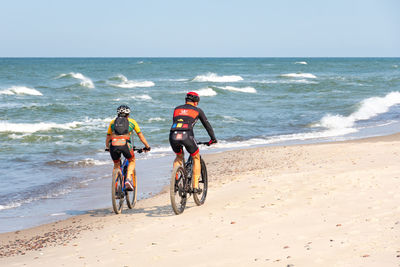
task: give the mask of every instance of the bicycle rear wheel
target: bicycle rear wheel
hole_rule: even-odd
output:
[[[137,183],[136,170],[134,170],[134,178],[132,178],[136,180],[136,184],[134,181],[134,189],[131,191],[126,190],[126,200],[128,208],[131,209],[135,206],[137,199]]]
[[[174,169],[171,176],[170,189],[170,193],[171,205],[175,214],[181,214],[184,210],[186,205],[187,197],[187,193],[185,189],[185,178],[186,180],[184,168],[180,166],[178,166],[174,168]]]
[[[206,165],[202,158],[200,158],[201,168],[201,175],[199,179],[199,188],[202,190],[201,193],[193,193],[193,198],[195,203],[199,206],[203,204],[205,204],[204,203],[206,199],[208,187],[208,177],[207,172]]]
[[[120,169],[117,169],[119,170],[113,172],[112,183],[111,183],[112,203],[113,209],[116,214],[120,214],[122,211],[124,199],[123,184],[123,179],[122,174]]]

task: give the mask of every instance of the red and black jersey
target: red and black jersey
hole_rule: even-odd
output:
[[[216,140],[213,129],[207,119],[203,111],[199,108],[189,104],[185,104],[175,108],[173,115],[173,124],[170,131],[189,131],[193,133],[193,128],[199,118],[207,132],[212,140]]]

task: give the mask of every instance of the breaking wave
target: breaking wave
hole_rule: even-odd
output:
[[[150,81],[137,81],[129,80],[123,75],[118,75],[118,76],[113,78],[113,80],[118,80],[121,82],[119,83],[109,83],[109,85],[116,87],[122,88],[126,88],[145,87],[151,87],[155,86],[154,82]]]
[[[133,96],[130,98],[137,100],[152,100],[152,97],[146,94],[142,95],[139,95]]]
[[[231,86],[226,86],[222,87],[216,87],[223,90],[224,90],[240,92],[247,93],[257,93],[256,89],[252,87],[244,87],[240,88]]]
[[[318,84],[318,82],[312,80],[302,79],[286,79],[284,80],[268,80],[256,81],[257,83],[268,84]]]
[[[392,92],[383,97],[373,97],[365,99],[360,102],[360,106],[358,110],[348,116],[337,115],[333,115],[329,114],[325,116],[321,119],[319,123],[312,126],[316,127],[323,127],[329,129],[346,129],[356,131],[353,127],[356,122],[362,120],[366,120],[388,111],[390,107],[395,105],[400,104],[400,92]]]
[[[193,81],[198,82],[236,82],[241,81],[244,79],[240,76],[235,75],[219,76],[214,73],[208,73],[205,75],[199,75],[194,78]]]
[[[87,77],[80,73],[76,73],[72,72],[67,74],[62,74],[57,77],[56,79],[63,78],[73,78],[81,81],[80,84],[81,86],[89,88],[95,88],[95,87],[91,79]]]
[[[217,94],[218,93],[211,88],[205,88],[203,89],[197,90],[193,90],[200,96],[216,96]]]
[[[157,117],[153,117],[155,118],[151,118],[147,121],[149,122],[160,121],[166,121],[166,119],[165,118]]]
[[[311,78],[313,79],[318,78],[316,76],[310,73],[291,73],[287,74],[284,74],[280,75],[281,77],[298,78]]]
[[[224,122],[233,123],[239,122],[240,120],[232,116],[224,115],[223,116],[222,115],[223,119]]]
[[[81,179],[74,177],[59,181],[55,181],[42,185],[31,187],[27,190],[16,192],[12,194],[0,195],[0,210],[11,209],[37,201],[54,198],[70,193],[74,189],[82,187]]]
[[[63,129],[69,129],[74,128],[78,126],[79,122],[75,122],[62,124],[54,123],[42,123],[44,122],[36,123],[10,123],[6,121],[0,121],[0,132],[4,132],[25,133],[31,133],[41,131],[47,131],[54,128]]]
[[[27,95],[42,96],[43,94],[37,90],[35,89],[23,86],[13,86],[5,90],[0,91],[0,96],[1,94],[6,95]]]
[[[56,160],[47,162],[46,164],[52,166],[56,166],[62,168],[68,168],[75,167],[79,168],[83,167],[98,166],[103,165],[110,164],[110,161],[103,161],[90,158],[87,158],[82,160],[76,161],[70,161]]]
[[[307,65],[308,63],[304,61],[298,61],[300,62],[296,62],[293,64]]]
[[[84,124],[87,127],[99,127],[100,125],[104,126],[105,123],[109,123],[113,118],[101,119],[91,119],[87,118],[83,121],[76,121],[68,123],[46,123],[42,122],[38,123],[11,123],[7,121],[0,121],[0,132],[21,133],[32,133],[42,131],[48,131],[54,129],[62,129],[66,130],[70,129],[74,129]]]

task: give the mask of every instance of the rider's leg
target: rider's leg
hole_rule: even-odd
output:
[[[125,157],[129,162],[129,164],[127,170],[127,180],[130,181],[133,186],[134,186],[132,179],[132,174],[134,173],[135,165],[135,157],[133,148],[130,142],[128,142],[123,148],[123,153]]]
[[[113,160],[114,163],[113,174],[118,170],[120,169],[120,159],[116,160]]]
[[[176,157],[173,163],[173,168],[175,168],[177,166],[182,166],[183,164],[184,153],[182,149],[180,153],[176,153]]]
[[[169,141],[172,149],[175,153],[176,155],[176,157],[173,163],[173,168],[183,165],[183,161],[184,157],[183,147],[181,142],[182,140],[176,140],[176,135],[178,135],[178,133],[176,132],[171,132],[169,137]],[[182,139],[182,133],[181,135],[181,139]]]
[[[200,154],[198,153],[194,155],[192,155],[193,161],[193,176],[192,174],[193,180],[193,188],[198,188],[199,183],[199,179],[201,171],[200,156]]]
[[[133,156],[130,160],[129,158],[129,164],[127,170],[127,177],[131,182],[132,180],[133,186],[136,186],[136,180],[134,176],[133,178],[135,167],[135,159]]]
[[[119,169],[121,165],[120,159],[121,157],[121,153],[118,148],[115,147],[111,145],[110,148],[110,155],[114,163],[113,174]]]

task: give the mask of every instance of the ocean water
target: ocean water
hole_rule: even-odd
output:
[[[204,153],[244,147],[342,140],[390,134],[400,131],[400,58],[37,58],[0,58],[0,232],[7,232],[61,219],[93,209],[110,207],[110,178],[113,165],[109,155],[104,152],[104,142],[109,121],[116,116],[116,108],[121,104],[128,104],[133,111],[131,115],[138,122],[153,151],[145,155],[137,155],[139,197],[144,198],[156,193],[169,182],[173,154],[169,147],[168,136],[174,107],[184,102],[185,93],[196,90],[201,96],[200,106],[205,112],[220,142],[212,148],[201,148]],[[198,139],[208,141],[207,134],[199,122],[195,130]],[[133,141],[140,147],[140,142],[136,136]]]

